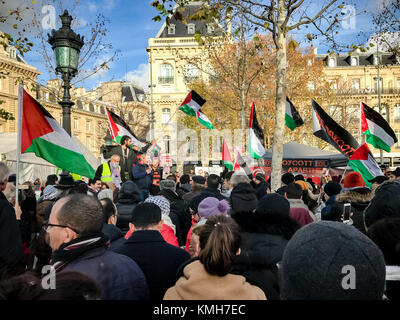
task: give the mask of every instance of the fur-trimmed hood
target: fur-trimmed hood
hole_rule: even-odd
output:
[[[371,201],[374,196],[374,192],[369,189],[370,188],[363,187],[359,187],[349,190],[345,191],[341,193],[336,196],[336,201],[339,203],[345,203],[349,202],[353,205],[358,204],[367,204]]]

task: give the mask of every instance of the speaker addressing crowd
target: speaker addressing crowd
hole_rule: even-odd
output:
[[[261,173],[247,176],[243,171],[223,171],[221,175],[163,174],[157,157],[152,159],[142,148],[129,149],[129,140],[124,139],[123,143],[109,151],[110,161],[100,166],[96,177],[87,182],[75,181],[70,174],[50,175],[42,183],[44,187],[37,190],[37,183],[26,180],[24,189],[18,188],[18,202],[15,177],[4,162],[0,163],[0,299],[65,300],[71,299],[132,300],[234,300],[400,300],[400,190],[399,169],[368,181],[369,188],[358,172],[348,172],[342,178],[330,177],[319,186],[309,177],[288,172],[281,174],[281,188],[271,191],[270,178]]]

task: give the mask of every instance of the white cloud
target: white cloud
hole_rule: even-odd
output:
[[[98,7],[97,5],[93,3],[89,3],[89,4],[88,8],[90,12],[96,12],[98,8]]]
[[[106,10],[110,10],[114,8],[117,4],[118,0],[104,0],[103,4],[103,8]]]
[[[88,21],[86,20],[82,17],[76,17],[78,18],[74,18],[71,23],[71,28],[73,29],[77,29],[82,28],[88,25]]]
[[[388,32],[383,33],[380,37],[376,34],[371,35],[366,44],[366,48],[367,47],[372,43],[374,46],[368,50],[371,52],[373,52],[377,50],[377,46],[379,45],[379,51],[383,52],[387,52],[390,51],[398,46],[400,42],[400,31],[398,31],[394,33]]]
[[[125,79],[125,77],[128,82],[132,82],[144,89],[146,93],[149,89],[149,68],[147,63],[143,63],[138,66],[136,70],[130,71],[125,75],[124,79]]]

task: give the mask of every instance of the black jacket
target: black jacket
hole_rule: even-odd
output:
[[[221,194],[220,190],[208,187],[207,187],[197,196],[192,199],[192,200],[195,199],[199,202],[200,202],[206,198],[209,197],[214,197],[218,199],[219,200],[227,200],[227,198]]]
[[[7,200],[3,193],[4,192],[0,192],[0,262],[11,263],[16,263],[20,262],[24,260],[24,253],[23,249],[21,236],[19,227],[16,218],[14,209],[10,203]]]
[[[233,188],[230,196],[229,200],[231,207],[231,213],[236,212],[250,212],[256,209],[258,201],[255,189],[248,183],[240,183]]]
[[[283,253],[288,241],[288,240],[278,235],[274,235],[263,233],[254,233],[242,232],[241,252],[240,255],[236,257],[234,264],[232,273],[244,276],[248,282],[261,288],[264,292],[268,300],[280,300],[277,268],[277,263],[282,260]]]
[[[143,190],[148,191],[153,179],[152,175],[152,171],[151,174],[147,173],[147,168],[144,164],[138,163],[132,168],[132,178],[133,182],[137,185],[140,190]]]
[[[180,265],[190,258],[189,254],[184,250],[176,247],[165,242],[159,231],[151,230],[136,231],[127,239],[125,243],[113,251],[123,254],[133,259],[143,271],[146,277],[150,292],[150,299],[158,301],[162,300],[165,293],[169,288],[175,285],[176,279],[176,274]]]
[[[118,247],[125,241],[124,236],[120,229],[119,229],[115,226],[112,224],[103,224],[102,233],[106,235],[109,238],[110,242],[110,248],[113,249]]]
[[[138,159],[137,160],[138,153],[132,149],[128,148],[128,155],[125,161],[124,162],[123,151],[121,144],[113,148],[108,152],[105,154],[105,158],[109,158],[114,154],[115,154],[119,155],[120,159],[121,172],[121,176],[122,182],[125,182],[126,180],[124,172],[125,172],[129,175],[129,179],[127,180],[132,180],[132,169],[133,165],[137,163]]]
[[[137,205],[141,201],[140,192],[136,184],[131,181],[126,181],[128,182],[123,183],[119,192],[118,198],[118,202],[116,204],[118,211],[117,227],[123,231],[127,231],[129,228],[129,223],[131,219],[132,212]]]

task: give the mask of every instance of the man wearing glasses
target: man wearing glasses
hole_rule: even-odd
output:
[[[92,278],[97,284],[101,290],[101,300],[120,300],[124,299],[135,300],[147,300],[149,296],[148,288],[144,274],[137,264],[132,260],[122,255],[112,252],[109,248],[109,239],[101,231],[103,226],[104,218],[101,204],[98,199],[84,194],[73,194],[62,198],[55,203],[50,214],[49,222],[43,225],[48,235],[49,244],[52,250],[52,263],[57,273],[63,270],[79,271]]]

